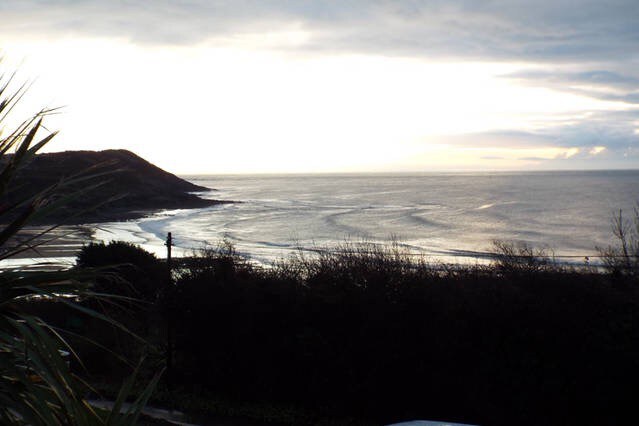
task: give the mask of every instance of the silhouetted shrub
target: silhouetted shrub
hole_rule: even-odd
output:
[[[617,241],[616,245],[605,248],[599,248],[605,266],[610,273],[617,278],[624,278],[635,279],[639,278],[639,204],[634,210],[634,217],[630,220],[624,217],[621,210],[618,215],[613,218],[612,223],[612,231]]]
[[[255,265],[237,254],[231,244],[225,243],[188,258],[175,260],[174,282],[156,303],[157,324],[170,324],[173,386],[185,393],[219,395],[232,400],[291,404],[338,416],[354,416],[374,424],[419,418],[497,425],[576,424],[615,424],[627,418],[636,419],[633,396],[639,373],[639,289],[635,286],[616,286],[606,273],[557,265],[546,252],[503,243],[494,264],[450,267],[434,265],[396,245],[389,247],[372,244],[350,244],[309,255],[302,252],[268,267]],[[156,268],[159,261],[133,250],[141,259],[139,269]],[[108,248],[100,244],[95,257]],[[117,245],[124,254],[130,247]],[[154,339],[163,341],[156,331]]]
[[[186,389],[203,389],[240,400],[286,401],[336,413],[356,414],[379,424],[403,419],[426,418],[484,424],[593,424],[618,421],[633,413],[632,390],[639,376],[639,327],[637,291],[610,287],[605,275],[542,263],[539,251],[523,251],[536,258],[520,262],[521,251],[513,247],[514,265],[499,259],[495,265],[442,269],[398,248],[366,244],[344,246],[312,256],[300,254],[267,268],[256,267],[239,256],[229,247],[212,250],[185,262],[175,285],[176,327],[175,351],[176,377]]]
[[[496,240],[492,242],[494,250],[492,266],[499,272],[509,274],[533,274],[541,272],[561,272],[561,268],[552,256],[548,248],[536,248],[524,242],[515,242]]]
[[[157,259],[154,254],[150,253],[134,244],[121,241],[112,241],[107,244],[103,242],[92,242],[84,246],[77,255],[76,265],[81,268],[101,268],[106,272],[115,272],[120,279],[113,279],[114,275],[107,275],[98,280],[96,290],[100,291],[129,296],[153,302],[157,297],[166,280],[167,273],[165,264]]]
[[[149,354],[149,344],[162,345],[164,341],[165,316],[160,303],[166,291],[168,278],[168,273],[165,262],[158,260],[155,256],[136,245],[121,241],[112,241],[106,244],[102,242],[85,245],[78,253],[76,259],[76,268],[81,269],[89,268],[97,272],[94,288],[97,293],[106,293],[122,297],[110,299],[110,303],[90,301],[85,302],[86,306],[114,318],[127,327],[127,332],[113,325],[94,321],[86,324],[84,335],[99,346],[80,342],[80,349],[83,359],[91,360],[91,373],[110,376],[107,381],[130,373],[121,359],[100,348],[101,346],[115,352],[125,359],[133,360]],[[146,343],[134,337],[131,333],[146,338]],[[159,347],[153,353],[158,355]]]

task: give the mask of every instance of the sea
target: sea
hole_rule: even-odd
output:
[[[185,255],[204,248],[217,247],[222,241],[231,242],[239,253],[261,263],[268,263],[300,250],[311,253],[320,250],[333,250],[346,244],[368,243],[377,244],[397,243],[407,250],[441,262],[472,262],[486,257],[493,249],[494,241],[506,241],[544,249],[567,262],[583,262],[586,257],[595,261],[598,249],[615,243],[611,225],[613,217],[621,212],[631,219],[639,199],[639,170],[620,171],[577,171],[389,174],[277,175],[230,175],[184,176],[191,182],[211,189],[203,197],[234,202],[201,209],[164,211],[144,219],[131,222],[106,224],[93,237],[101,240],[122,239],[138,243],[162,257],[166,253],[164,243],[168,232],[172,233],[176,255]]]
[[[89,225],[91,238],[98,241],[123,240],[138,244],[161,257],[166,255],[165,239],[170,231],[174,242],[173,256],[189,255],[204,248],[215,248],[224,241],[232,243],[238,253],[258,263],[268,264],[300,251],[311,254],[319,250],[334,250],[347,244],[398,244],[409,252],[419,254],[435,262],[464,263],[485,260],[493,250],[493,241],[503,241],[543,248],[560,261],[582,263],[586,260],[596,262],[599,247],[605,247],[615,243],[611,225],[613,217],[621,212],[630,219],[639,201],[639,170],[604,171],[361,174],[273,175],[216,175],[182,176],[187,180],[210,189],[202,197],[233,202],[205,208],[162,211],[140,220]]]

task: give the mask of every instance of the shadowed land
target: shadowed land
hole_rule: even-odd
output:
[[[129,243],[89,244],[79,252],[75,272],[99,270],[92,291],[136,298],[109,305],[80,299],[84,306],[118,319],[142,341],[104,321],[72,311],[63,303],[45,299],[32,300],[26,309],[61,329],[86,367],[71,368],[108,397],[132,368],[120,359],[146,359],[143,378],[167,366],[163,381],[153,398],[153,404],[183,410],[196,422],[206,424],[219,418],[278,425],[376,425],[420,418],[489,425],[632,424],[638,421],[633,392],[639,377],[639,259],[639,214],[632,226],[620,216],[616,221],[619,246],[601,249],[605,269],[585,265],[577,267],[556,263],[542,251],[502,242],[491,264],[463,266],[433,264],[396,246],[354,245],[321,251],[312,256],[301,253],[268,267],[259,267],[238,255],[230,245],[204,251],[195,257],[175,261],[171,270],[164,261]],[[195,203],[214,203],[189,193],[195,188],[124,151],[107,151],[109,156],[122,156],[135,172],[113,181],[113,192],[128,188],[135,198],[116,200],[98,216],[133,215],[147,208],[173,208],[179,200],[191,199]],[[41,167],[49,171],[39,182],[51,182],[70,170],[60,159]],[[81,198],[64,207],[67,216],[99,199]],[[23,188],[37,181],[34,174],[23,173]],[[163,185],[151,185],[142,177],[163,180]],[[85,154],[70,155],[78,165]]]
[[[154,211],[164,209],[183,209],[207,207],[225,202],[200,197],[196,193],[209,192],[213,190],[193,184],[161,169],[129,151],[123,150],[107,150],[103,151],[74,151],[40,154],[35,156],[33,160],[18,172],[11,189],[3,201],[7,205],[32,197],[44,189],[65,180],[82,179],[86,176],[93,176],[87,180],[80,180],[77,184],[69,185],[56,193],[56,198],[46,201],[53,203],[79,190],[86,190],[65,201],[56,209],[37,222],[42,223],[57,223],[73,224],[128,220],[142,217]]]
[[[153,403],[186,411],[195,420],[222,418],[252,419],[259,424],[289,424],[376,425],[421,418],[490,425],[620,424],[624,420],[637,420],[633,390],[639,378],[639,293],[636,254],[601,271],[586,265],[578,268],[557,264],[539,252],[502,243],[491,265],[456,266],[432,264],[393,246],[358,244],[328,250],[311,257],[300,254],[265,268],[253,265],[227,244],[175,262],[170,285],[165,262],[126,242],[87,245],[77,257],[78,268],[107,267],[127,280],[99,279],[95,290],[137,297],[147,302],[132,309],[105,308],[151,344],[146,346],[96,321],[75,321],[75,332],[97,338],[101,344],[132,360],[146,352],[152,364],[169,366]],[[77,350],[90,369],[89,379],[108,394],[113,382],[127,374],[127,368],[109,355],[78,341]],[[36,309],[51,322],[69,325],[71,318],[62,306],[42,301]]]

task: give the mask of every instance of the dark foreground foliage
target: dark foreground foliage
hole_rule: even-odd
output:
[[[205,251],[203,255],[182,263],[174,272],[175,283],[168,293],[171,302],[157,301],[161,307],[152,311],[159,329],[171,323],[171,381],[181,395],[217,395],[228,400],[292,405],[327,417],[360,419],[363,423],[380,424],[412,419],[437,419],[487,425],[614,424],[639,422],[634,396],[639,377],[639,298],[637,276],[601,273],[589,268],[576,269],[559,266],[540,252],[522,257],[514,246],[501,246],[502,256],[490,266],[448,267],[429,264],[394,247],[382,248],[372,245],[354,245],[313,257],[297,256],[270,268],[257,267],[237,256],[231,247]],[[292,420],[296,424],[320,422],[319,416]]]
[[[110,301],[113,295],[94,293],[91,283],[96,274],[89,270],[54,271],[29,270],[4,264],[0,276],[0,424],[22,426],[88,426],[93,425],[128,426],[137,424],[140,413],[160,377],[152,379],[146,389],[140,391],[138,399],[125,410],[120,411],[120,402],[129,395],[129,389],[135,379],[137,369],[128,369],[129,378],[117,393],[118,397],[112,410],[94,407],[86,399],[86,393],[91,389],[68,364],[82,362],[62,334],[69,335],[69,330],[58,327],[63,321],[81,313],[87,318],[125,330],[119,323],[82,304],[90,300],[95,304]],[[38,153],[56,134],[46,131],[42,121],[56,110],[42,110],[20,122],[11,114],[25,94],[26,86],[13,86],[14,74],[0,73],[0,218],[0,262],[56,239],[51,234],[57,224],[20,235],[26,226],[68,206],[72,202],[103,186],[105,182],[99,179],[105,175],[86,170],[63,179],[51,181],[37,189],[25,184],[17,178],[31,165]],[[52,309],[60,311],[59,306],[66,312],[58,317],[59,321],[46,322],[55,315],[41,315]],[[67,211],[67,218],[77,215],[78,211]]]
[[[93,242],[87,245],[77,254],[76,265],[81,268],[102,268],[100,276],[95,284],[96,291],[127,296],[149,302],[155,301],[161,288],[158,284],[166,277],[166,267],[157,260],[156,256],[131,243],[119,241],[115,241],[108,244]],[[120,280],[113,280],[115,274]]]

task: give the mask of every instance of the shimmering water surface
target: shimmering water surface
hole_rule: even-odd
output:
[[[388,242],[395,239],[412,249],[423,251],[434,258],[447,260],[463,258],[473,253],[489,251],[492,240],[524,241],[535,246],[551,247],[557,255],[582,256],[597,254],[595,247],[612,243],[611,216],[621,209],[630,214],[639,199],[639,171],[594,171],[588,172],[478,173],[356,175],[329,175],[191,176],[185,178],[199,185],[217,189],[203,196],[210,198],[239,201],[203,209],[165,212],[136,222],[107,224],[95,237],[105,239],[129,239],[161,254],[164,249],[162,245],[167,232],[172,231],[177,247],[185,249],[214,245],[226,237],[238,250],[261,262],[283,257],[297,246],[308,249],[330,246],[348,241]]]

